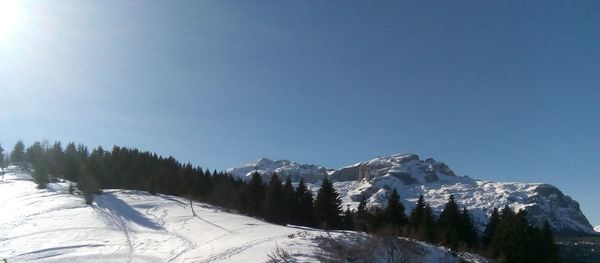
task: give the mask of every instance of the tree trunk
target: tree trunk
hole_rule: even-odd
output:
[[[191,198],[189,198],[190,206],[192,213],[195,218],[196,214],[194,210],[193,205]]]

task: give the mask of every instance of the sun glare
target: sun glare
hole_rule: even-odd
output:
[[[18,21],[20,13],[20,2],[17,0],[0,0],[0,42],[4,41],[10,34],[10,33],[14,31],[18,25]]]

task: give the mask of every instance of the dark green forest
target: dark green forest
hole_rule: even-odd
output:
[[[546,221],[541,228],[529,224],[525,211],[514,211],[507,207],[494,209],[488,224],[483,232],[476,230],[470,210],[458,205],[451,195],[442,212],[437,216],[422,195],[414,208],[407,216],[399,194],[395,189],[389,192],[387,207],[368,207],[366,197],[362,199],[357,209],[343,209],[339,194],[331,181],[324,178],[315,196],[302,179],[296,185],[288,178],[281,178],[274,173],[268,182],[263,182],[260,174],[254,174],[246,180],[221,172],[188,163],[184,164],[171,157],[163,157],[151,152],[115,146],[110,151],[99,147],[90,150],[86,145],[70,143],[63,147],[60,142],[51,144],[36,142],[27,148],[20,140],[9,154],[0,146],[0,167],[14,165],[31,171],[38,188],[43,189],[51,182],[65,180],[74,184],[70,188],[73,194],[80,194],[88,205],[93,205],[94,194],[102,194],[102,189],[125,189],[146,191],[152,194],[162,194],[178,196],[218,206],[228,210],[263,219],[272,223],[284,225],[289,224],[333,230],[355,230],[388,237],[402,236],[445,246],[455,251],[467,251],[477,253],[501,262],[560,262],[551,226]]]

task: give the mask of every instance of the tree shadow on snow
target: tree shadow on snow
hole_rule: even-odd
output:
[[[155,230],[160,230],[164,228],[157,223],[148,218],[143,214],[139,212],[133,208],[125,202],[117,197],[114,193],[106,192],[95,196],[95,202],[97,207],[109,212],[114,215],[119,217],[123,220],[132,222],[141,226]]]

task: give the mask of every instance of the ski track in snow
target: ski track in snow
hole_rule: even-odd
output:
[[[240,253],[257,245],[267,242],[272,241],[277,238],[283,236],[279,235],[274,236],[250,241],[249,241],[240,246],[230,248],[218,253],[211,255],[204,259],[196,262],[201,263],[209,263],[223,261],[228,259],[231,257]]]
[[[128,248],[127,258],[127,262],[132,262],[134,250],[135,249],[132,242],[127,225],[123,220],[122,218],[109,212],[105,211],[101,208],[94,206],[94,210],[98,212],[98,214],[102,214],[101,217],[108,220],[122,232],[125,237],[126,241],[126,244]]]

